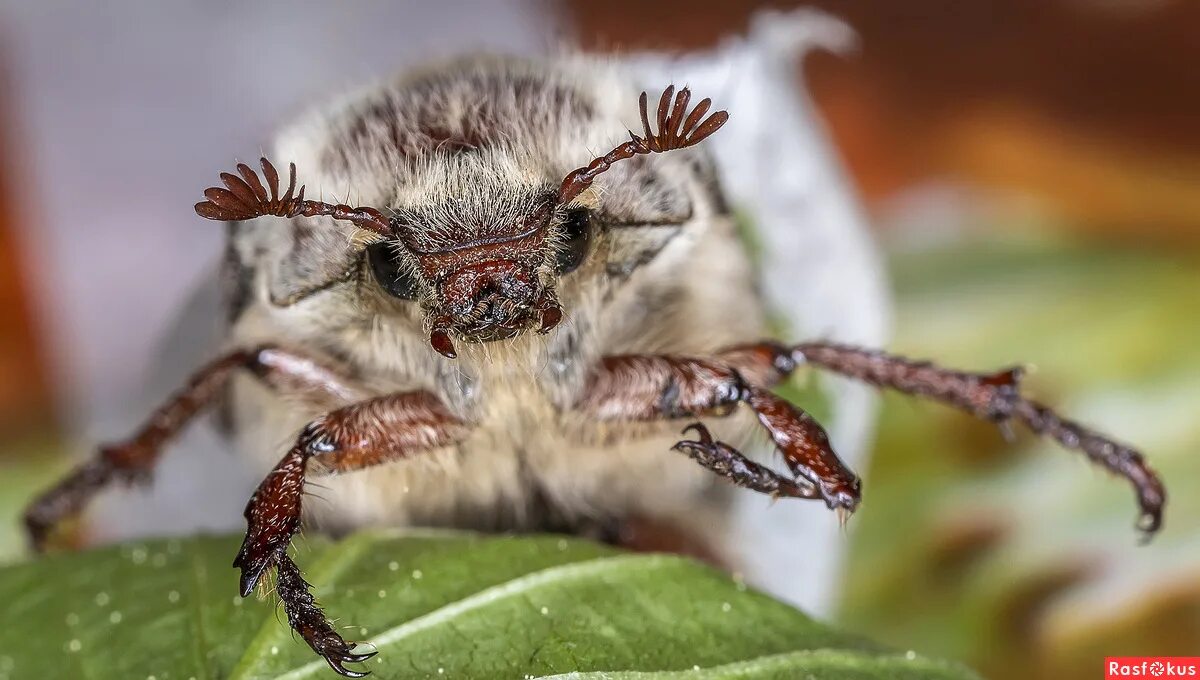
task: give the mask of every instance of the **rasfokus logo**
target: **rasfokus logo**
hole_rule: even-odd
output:
[[[1187,677],[1200,678],[1200,657],[1105,657],[1105,680],[1134,677],[1147,678],[1183,678]]]

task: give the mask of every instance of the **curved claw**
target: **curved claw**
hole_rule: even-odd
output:
[[[844,525],[848,516],[856,511],[861,499],[861,484],[856,477],[850,488],[828,488],[823,484],[816,484],[817,488],[828,508],[838,513],[840,522]]]
[[[378,654],[378,650],[360,654],[345,654],[341,657],[345,662],[359,663],[370,659]]]
[[[1160,529],[1162,525],[1163,513],[1163,501],[1153,502],[1140,498],[1139,500],[1142,507],[1136,525],[1137,530],[1141,532],[1142,536],[1141,540],[1143,544],[1148,543]]]
[[[747,458],[735,449],[714,439],[709,431],[703,424],[696,422],[684,427],[683,434],[693,431],[698,435],[699,441],[686,440],[678,441],[671,449],[684,453],[702,466],[726,478],[735,485],[765,494],[773,498],[784,497],[804,499],[817,499],[822,498],[817,489],[806,482],[793,480]]]
[[[344,663],[362,663],[377,655],[377,651],[358,654],[352,653],[348,644],[340,640],[339,649],[330,650],[326,653],[320,653],[333,670],[346,677],[359,678],[369,675],[369,671],[357,671],[345,668]]]
[[[699,439],[699,443],[706,446],[714,444],[714,440],[706,426],[699,422],[688,424],[680,433],[685,435],[691,431],[695,431]],[[680,441],[673,448],[689,443]]]
[[[336,672],[344,677],[355,678],[362,678],[370,675],[370,671],[355,671],[346,668],[342,665],[343,661],[339,659],[330,657],[325,657],[327,664]]]

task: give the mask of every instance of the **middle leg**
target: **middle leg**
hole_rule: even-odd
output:
[[[692,426],[700,436],[696,441],[680,441],[675,448],[738,485],[772,495],[821,500],[840,513],[853,512],[860,499],[860,481],[834,453],[824,430],[810,415],[767,390],[752,385],[727,361],[657,355],[625,355],[605,357],[594,371],[576,408],[606,420],[650,420],[729,415],[739,403],[749,406],[782,455],[794,479],[784,477],[750,460],[728,445],[713,440],[702,425]]]

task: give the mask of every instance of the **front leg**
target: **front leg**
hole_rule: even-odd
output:
[[[465,437],[470,427],[452,415],[436,397],[427,392],[412,392],[374,398],[332,411],[306,426],[291,449],[261,483],[246,506],[247,533],[233,565],[241,570],[241,596],[249,596],[265,571],[274,565],[277,576],[277,591],[292,628],[337,672],[348,677],[362,677],[365,673],[349,670],[342,664],[364,661],[374,654],[353,654],[351,645],[336,632],[313,597],[296,564],[286,552],[292,538],[300,527],[303,489],[310,462],[320,466],[323,472],[348,472],[407,457],[417,452],[453,443]]]
[[[689,454],[695,461],[739,485],[775,496],[818,499],[841,514],[854,511],[860,499],[860,480],[836,456],[822,427],[807,413],[766,390],[747,382],[728,361],[654,355],[623,355],[604,358],[592,374],[577,408],[605,420],[643,420],[688,418],[703,415],[725,416],[741,402],[752,409],[782,455],[794,478],[789,479],[753,462],[728,445],[712,440],[703,426],[696,426],[700,440],[679,442],[675,448]]]
[[[800,363],[807,363],[866,383],[941,402],[1003,426],[1015,420],[1037,434],[1052,438],[1065,448],[1079,450],[1093,462],[1113,473],[1127,479],[1134,488],[1140,509],[1138,526],[1148,537],[1160,529],[1166,497],[1165,487],[1138,450],[1114,441],[1103,434],[1060,416],[1051,408],[1022,396],[1020,389],[1021,369],[1008,369],[993,373],[972,373],[945,368],[926,361],[916,361],[879,351],[823,342],[807,342],[789,348],[776,343],[764,342],[731,348],[719,354],[720,358],[746,375],[753,375],[764,384],[773,384],[783,379]]]

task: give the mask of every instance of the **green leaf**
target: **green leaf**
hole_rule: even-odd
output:
[[[621,553],[586,541],[551,536],[491,537],[455,532],[359,533],[339,542],[311,539],[298,542],[298,558],[317,594],[351,639],[371,641],[380,653],[365,666],[378,678],[519,678],[534,677],[640,679],[793,678],[975,678],[960,666],[892,653],[863,639],[831,630],[790,607],[744,586],[708,567],[677,556]],[[239,539],[222,537],[133,544],[56,557],[0,569],[0,602],[5,603],[0,629],[0,680],[49,677],[181,680],[338,677],[292,633],[272,601],[236,598],[236,574],[229,565]]]

